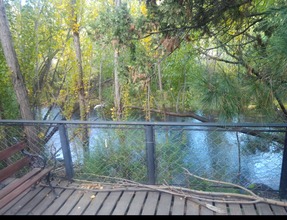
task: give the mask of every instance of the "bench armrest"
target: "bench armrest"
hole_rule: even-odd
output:
[[[34,168],[39,168],[44,169],[46,166],[47,161],[46,160],[43,156],[37,154],[33,154],[24,149],[20,151],[23,152],[21,153],[29,157],[30,159],[31,166]]]

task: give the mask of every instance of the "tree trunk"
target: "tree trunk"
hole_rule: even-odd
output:
[[[3,0],[0,0],[0,37],[1,43],[6,61],[10,71],[11,71],[11,76],[13,83],[14,89],[20,109],[22,119],[33,120],[33,115],[30,106],[29,102],[28,93],[26,89],[22,73],[21,72],[15,49],[13,44],[12,37],[9,27],[8,21]],[[38,152],[39,150],[39,142],[35,126],[25,126],[24,131],[29,145],[32,150]]]
[[[115,94],[114,99],[114,103],[116,110],[116,119],[119,121],[121,118],[122,113],[121,102],[120,88],[118,66],[119,68],[119,47],[120,47],[118,39],[114,39],[114,90]],[[119,0],[115,0],[115,5],[116,9],[120,7],[121,3],[121,1]]]
[[[79,28],[78,30],[77,17],[75,10],[76,0],[72,0],[72,25],[74,44],[77,62],[78,72],[78,80],[77,84],[78,88],[77,87],[78,93],[79,104],[80,112],[80,118],[83,122],[87,120],[87,105],[86,100],[85,89],[84,80],[83,82],[84,75],[82,63],[82,55],[80,43]],[[88,129],[87,125],[83,125],[81,129],[82,136],[81,137],[83,145],[83,148],[85,153],[89,153],[89,136]]]
[[[161,96],[162,98],[163,96],[163,101],[164,103],[164,100],[167,100],[166,93],[165,94],[162,87],[162,83],[161,68],[161,59],[158,59],[157,65],[158,69],[157,68],[158,72],[158,78],[159,88]],[[165,105],[166,104],[162,103],[162,106],[161,107],[164,111],[165,113]],[[166,115],[164,112],[164,122],[166,119]]]
[[[116,110],[116,119],[119,121],[121,118],[121,104],[120,87],[119,78],[118,65],[119,67],[118,61],[119,57],[118,44],[114,52],[114,90],[115,94],[114,99],[114,103]]]
[[[99,89],[98,95],[98,99],[99,97],[100,102],[102,102],[102,70],[103,66],[102,68],[103,64],[103,62],[101,59],[100,63],[99,76],[98,80],[99,82],[98,91]]]

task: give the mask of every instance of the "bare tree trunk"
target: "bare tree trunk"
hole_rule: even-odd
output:
[[[162,83],[161,68],[161,59],[158,59],[157,65],[158,69],[158,80],[160,93],[163,97],[163,101],[166,100],[167,100],[166,94],[164,92],[162,87]],[[162,106],[161,106],[165,113],[165,105],[166,104],[162,103]],[[164,122],[166,119],[166,115],[164,112]]]
[[[159,89],[161,93],[163,91],[162,84],[161,69],[161,60],[159,59],[157,63],[158,71],[158,77]]]
[[[118,65],[119,53],[118,48],[115,48],[114,55],[114,90],[115,94],[114,99],[114,103],[116,110],[116,119],[119,120],[121,119],[121,103],[120,86],[119,80]]]
[[[115,0],[115,3],[116,7],[120,7],[121,3],[121,0]]]
[[[146,112],[146,119],[147,121],[151,121],[151,117],[150,102],[150,84],[148,81],[147,85],[147,89],[146,87],[147,91],[147,105],[146,109],[147,107]]]
[[[6,61],[9,68],[11,72],[11,77],[13,82],[14,90],[16,94],[17,100],[19,104],[21,117],[28,120],[34,120],[33,115],[30,106],[29,102],[28,93],[26,89],[22,73],[21,72],[15,49],[14,47],[10,30],[3,0],[0,0],[0,37],[1,43]],[[25,126],[24,131],[29,145],[32,150],[38,152],[40,148],[36,145],[40,143],[39,142],[36,129],[34,126]]]
[[[98,90],[99,88],[98,97],[100,101],[101,103],[102,101],[102,70],[103,66],[102,68],[103,64],[103,62],[101,59],[100,64],[99,74],[99,78],[98,81],[99,79],[99,83]]]
[[[75,10],[76,0],[72,0],[72,25],[74,44],[77,62],[78,72],[78,81],[77,85],[80,111],[80,118],[83,122],[87,120],[87,107],[85,91],[84,80],[83,82],[84,75],[82,63],[82,55],[80,43],[80,39],[77,21],[77,16],[75,12]],[[89,136],[88,129],[87,125],[83,125],[82,130],[81,128],[82,137],[81,135],[84,151],[85,153],[89,153]]]
[[[120,88],[118,67],[119,65],[119,47],[120,47],[118,39],[114,39],[114,43],[113,41],[114,47],[114,93],[115,91],[114,103],[116,110],[116,119],[119,120],[121,119],[122,111],[121,105],[121,101]],[[115,0],[115,7],[118,8],[119,8],[121,4],[121,0]]]

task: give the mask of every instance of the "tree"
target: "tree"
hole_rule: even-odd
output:
[[[11,74],[12,82],[13,80],[14,91],[16,94],[17,100],[19,104],[21,116],[24,119],[29,120],[33,120],[33,115],[30,106],[28,95],[20,68],[20,67],[14,47],[5,9],[4,2],[3,0],[0,0],[0,30],[1,28],[0,37],[1,43],[5,58]],[[34,150],[37,151],[38,147],[37,148],[38,139],[36,130],[34,126],[25,126],[25,132],[29,146]]]
[[[74,41],[74,45],[78,70],[77,88],[79,100],[80,112],[80,119],[84,121],[88,120],[87,119],[87,108],[86,91],[84,81],[84,75],[82,63],[82,54],[80,42],[79,28],[77,12],[76,11],[76,0],[72,0],[71,2],[72,10],[72,14],[71,18],[73,37]],[[81,129],[83,129],[83,133],[82,138],[84,149],[85,152],[88,153],[89,139],[88,131],[88,127],[86,125]]]
[[[280,81],[278,76],[283,74],[276,74],[269,72],[270,68],[263,64],[271,57],[267,55],[264,48],[269,44],[269,40],[280,23],[279,22],[286,7],[284,1],[252,1],[248,0],[216,1],[210,0],[180,1],[166,0],[157,5],[154,1],[147,1],[147,5],[149,13],[149,21],[145,27],[151,31],[145,36],[158,35],[162,36],[162,43],[168,40],[176,37],[180,39],[180,42],[189,42],[193,44],[193,50],[198,52],[199,58],[199,62],[207,67],[205,71],[198,80],[198,90],[201,94],[201,102],[206,109],[217,110],[223,118],[231,119],[235,116],[239,117],[240,114],[245,114],[252,111],[263,115],[273,121],[280,119],[286,121],[285,96],[278,89],[285,88],[284,81]],[[175,45],[171,42],[162,46],[167,46],[167,49],[173,49]],[[151,26],[157,26],[156,31],[150,29]],[[259,57],[264,57],[264,62],[260,62]],[[246,93],[251,94],[246,98]],[[270,76],[273,80],[270,84]],[[280,83],[274,86],[275,82]],[[254,105],[256,108],[249,108]],[[281,17],[276,21],[277,17]]]

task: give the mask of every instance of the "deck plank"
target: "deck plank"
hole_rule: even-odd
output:
[[[171,208],[172,196],[171,194],[165,193],[161,193],[156,214],[159,215],[170,215]]]
[[[157,209],[158,200],[160,193],[158,192],[148,192],[148,194],[145,202],[143,207],[142,214],[143,215],[155,215],[156,207]]]
[[[174,200],[172,208],[171,215],[184,215],[185,209],[184,210],[185,206],[185,199],[181,197],[177,196],[174,196]]]
[[[110,193],[105,201],[104,200],[103,206],[102,206],[97,214],[98,215],[111,215],[112,212],[116,204],[122,193],[123,192],[110,192]]]
[[[233,215],[243,215],[240,205],[241,204],[229,204],[229,211],[230,213],[228,214]]]
[[[48,194],[50,193],[51,189],[50,189],[46,187],[39,187],[37,188],[42,188],[35,196],[34,198],[27,203],[22,208],[18,213],[17,211],[17,215],[25,215],[30,213],[35,207],[36,206],[45,199]]]
[[[31,215],[40,215],[54,202],[57,198],[55,194],[52,191],[50,187],[45,187],[51,190],[50,191],[46,196],[44,200],[43,200],[36,206],[30,212]],[[53,185],[57,186],[64,187],[68,185],[68,181],[63,181],[58,184],[54,183]],[[55,188],[55,193],[56,191],[57,195],[61,196],[61,193],[65,190],[61,188]]]
[[[155,191],[131,191],[131,189],[128,191],[113,191],[109,192],[108,189],[101,192],[97,192],[84,189],[75,183],[70,183],[67,181],[61,181],[53,184],[60,198],[55,196],[50,187],[44,185],[38,184],[34,190],[29,189],[21,194],[0,210],[0,214],[5,215],[94,215],[181,215],[206,215],[223,214],[214,212],[193,200]],[[265,203],[251,204],[229,203],[221,203],[214,202],[215,207],[227,210],[229,215],[287,215],[287,208],[282,206]],[[66,186],[76,188],[66,188]],[[206,203],[204,200],[200,203]]]
[[[74,209],[68,214],[70,215],[81,215],[88,206],[92,200],[92,195],[93,197],[94,193],[90,191],[86,191],[88,192],[84,192],[84,194],[77,204],[76,205]]]
[[[7,212],[9,212],[9,210],[13,208],[16,204],[18,202],[29,192],[29,189],[27,189],[27,190],[20,194],[19,195],[19,196],[14,199],[2,208],[0,210],[0,215],[6,215]]]
[[[107,192],[99,192],[94,194],[94,198],[92,200],[89,205],[83,213],[83,215],[95,215],[101,206],[104,200],[105,200],[109,193]]]
[[[260,203],[256,204],[256,205],[259,215],[274,215],[274,214],[269,205],[270,204],[261,203]]]
[[[16,193],[24,191],[22,189],[26,190],[27,189],[31,187],[36,181],[34,182],[30,181],[34,176],[40,174],[38,173],[42,170],[40,168],[36,168],[34,169],[20,178],[19,178],[12,182],[8,185],[2,189],[1,188],[0,195],[0,201],[6,202],[5,201],[4,197],[5,198],[10,197],[6,200],[12,200],[9,198],[12,198],[12,199],[20,193]],[[29,181],[31,182],[29,183],[31,184],[25,184]]]
[[[80,190],[75,190],[67,199],[63,205],[56,213],[56,215],[68,215],[69,212],[73,209],[76,204],[82,197],[84,193],[84,191]]]
[[[213,211],[202,205],[200,205],[200,215],[214,215],[215,213]],[[211,202],[205,202],[205,201],[202,203],[213,205]]]
[[[186,215],[199,215],[200,213],[200,205],[194,201],[187,199],[186,204]]]
[[[30,191],[30,189],[26,189],[25,191],[21,193],[15,198],[7,204],[4,207],[0,208],[0,215],[2,215],[8,210],[12,208],[10,207],[12,207],[25,195]],[[8,178],[4,180],[0,183],[3,184],[3,187],[7,185],[7,184],[11,184],[12,183],[17,182],[17,178]]]
[[[44,189],[41,187],[37,187],[34,189],[29,189],[27,193],[16,203],[14,204],[12,208],[8,210],[5,214],[9,215],[13,215],[18,214],[16,213],[20,211],[20,209],[21,209],[30,201],[31,201],[36,194],[42,189]]]
[[[243,208],[244,215],[257,215],[257,212],[255,208],[254,204],[242,204],[242,208]]]
[[[41,214],[43,215],[55,215],[55,214],[62,206],[66,201],[67,199],[74,191],[73,189],[67,189],[62,192],[64,193],[61,193],[60,197],[55,199],[51,205]]]
[[[287,215],[287,212],[285,208],[281,206],[275,205],[271,205],[271,206],[273,210],[275,215]]]
[[[0,181],[0,190],[7,186],[9,184],[13,182],[14,181],[16,181],[16,178],[12,177],[7,177],[9,178],[4,179],[6,180]]]
[[[228,211],[226,203],[223,203],[215,202],[214,206],[215,204],[215,208],[216,207],[223,211],[225,213],[215,212],[215,215],[228,215]]]
[[[131,202],[130,207],[127,213],[127,215],[140,215],[141,213],[141,212],[145,198],[146,198],[147,192],[146,192],[138,191],[140,192],[136,192],[133,201],[132,199],[132,204]]]
[[[124,215],[126,214],[130,203],[134,194],[134,192],[131,192],[127,191],[129,192],[124,192],[117,204],[114,211],[113,211],[112,215]]]

